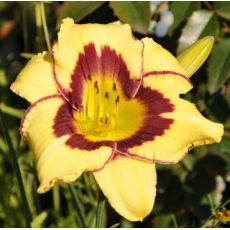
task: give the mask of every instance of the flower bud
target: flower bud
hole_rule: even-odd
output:
[[[188,78],[192,76],[200,67],[205,61],[209,55],[212,49],[214,42],[214,37],[212,36],[207,36],[199,40],[182,52],[177,58],[177,59],[187,72],[187,76]]]

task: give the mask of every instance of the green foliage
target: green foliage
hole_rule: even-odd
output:
[[[35,217],[31,223],[31,227],[34,228],[40,228],[42,227],[44,222],[48,215],[47,211],[44,211],[42,212]]]
[[[229,79],[230,75],[230,39],[225,38],[227,39],[222,40],[220,43],[215,46],[211,56],[210,59],[208,67],[208,88],[211,93],[215,92]]]
[[[157,165],[158,180],[156,201],[152,213],[142,222],[132,223],[119,216],[101,196],[92,174],[84,173],[73,185],[60,184],[51,191],[42,195],[36,193],[38,183],[32,153],[21,139],[19,131],[20,119],[28,106],[27,102],[10,92],[9,87],[12,82],[28,60],[36,53],[47,49],[41,20],[38,19],[40,13],[38,3],[24,2],[0,3],[0,109],[3,116],[6,129],[0,128],[0,227],[25,227],[25,219],[33,227],[95,227],[96,223],[101,226],[112,227],[207,227],[227,227],[225,216],[230,205],[224,202],[229,201],[230,141],[230,86],[229,82],[230,68],[230,2],[165,2],[153,7],[150,2],[80,2],[52,2],[44,4],[50,38],[52,43],[56,40],[57,26],[62,18],[71,17],[78,23],[107,23],[118,20],[130,24],[136,37],[141,38],[150,36],[173,53],[179,52],[203,36],[208,35],[215,35],[215,46],[208,60],[191,79],[194,84],[194,88],[185,98],[194,102],[203,114],[214,121],[223,123],[225,127],[225,134],[223,140],[217,144],[195,148],[179,164],[168,166]],[[168,33],[162,38],[148,34],[151,20],[158,22],[164,7],[172,11],[174,17],[174,21]],[[98,209],[98,196],[100,205]],[[4,141],[7,134],[7,142]]]
[[[177,50],[177,53],[179,53],[185,49],[199,39],[203,33],[204,36],[203,32],[209,30],[211,26],[212,27],[216,25],[216,24],[211,21],[213,21],[214,13],[206,10],[201,10],[197,11],[196,10],[188,20],[182,31],[182,35],[180,36],[179,43]],[[207,33],[204,35],[214,35],[216,28],[211,28],[211,33]]]
[[[90,14],[103,4],[103,1],[96,1],[92,2],[82,1],[80,2],[64,2],[63,6],[62,7],[58,16],[59,21],[64,18],[69,17],[73,18],[76,21],[74,22],[78,22]]]
[[[114,13],[122,22],[127,23],[131,25],[133,30],[140,33],[145,34],[148,32],[148,29],[151,17],[150,10],[150,6],[149,2],[144,2],[146,1],[140,2],[122,2],[111,1],[109,6],[113,9]]]
[[[174,1],[176,2],[172,2],[171,6],[171,10],[174,16],[175,20],[174,19],[173,29],[176,29],[180,24],[188,19],[194,11],[199,10],[201,6],[201,2],[181,1]]]
[[[213,3],[214,5],[215,10],[218,15],[224,18],[229,19],[230,19],[230,6],[229,2],[225,2],[224,1],[220,2],[215,2]]]

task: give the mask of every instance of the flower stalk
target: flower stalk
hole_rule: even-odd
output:
[[[44,32],[45,39],[47,47],[49,52],[51,52],[51,45],[49,37],[48,29],[46,21],[46,18],[44,6],[44,2],[40,2],[38,3],[40,6],[40,12],[42,24]]]

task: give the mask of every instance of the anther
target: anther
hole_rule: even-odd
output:
[[[96,81],[95,80],[94,87],[96,90],[97,95],[99,92],[98,82]]]
[[[109,95],[108,96],[108,92],[105,92],[105,98],[108,99]]]
[[[116,99],[115,103],[118,104],[120,99],[119,96],[119,94]]]
[[[91,74],[88,74],[88,78],[90,82],[92,78],[91,79]]]
[[[117,84],[113,83],[113,91],[116,91],[116,85]]]

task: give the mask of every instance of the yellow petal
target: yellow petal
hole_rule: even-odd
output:
[[[160,163],[169,164],[177,163],[190,149],[196,146],[218,142],[220,142],[221,138],[223,134],[223,125],[221,124],[212,122],[202,116],[193,104],[182,99],[178,98],[179,99],[169,99],[175,108],[173,112],[161,114],[165,118],[173,119],[173,122],[169,129],[165,130],[164,134],[162,136],[158,136],[152,141],[146,142],[139,146],[129,149],[129,152],[152,159]]]
[[[156,192],[155,185],[156,187],[156,176],[155,165],[153,164],[121,156],[117,156],[117,157],[107,164],[104,169],[94,173],[95,178],[100,187],[104,194],[108,199],[112,207],[121,215],[127,219],[131,221],[140,221],[148,215],[152,210],[155,198]]]
[[[199,40],[189,47],[178,56],[177,58],[181,65],[186,69],[187,73],[187,77],[191,77],[200,67],[205,61],[209,55],[211,51],[214,44],[214,37],[210,36],[208,36]]]
[[[58,182],[64,182],[69,183],[77,179],[81,174],[84,171],[97,169],[101,167],[111,155],[111,148],[104,146],[92,151],[80,150],[76,148],[72,148],[65,144],[70,135],[65,135],[61,137],[56,137],[53,128],[54,123],[57,112],[64,102],[62,98],[58,96],[54,96],[45,98],[33,104],[26,114],[22,123],[22,134],[27,141],[34,155],[38,176],[40,183],[40,187],[38,188],[38,192],[42,193],[48,190]]]
[[[90,43],[95,45],[97,52],[100,56],[101,48],[105,46],[109,46],[110,48],[115,50],[117,54],[122,56],[130,72],[132,77],[137,78],[140,76],[141,70],[141,53],[143,46],[141,42],[133,38],[132,32],[130,26],[127,24],[122,24],[118,22],[104,25],[102,24],[74,24],[74,20],[68,18],[63,20],[58,37],[58,41],[54,48],[54,53],[55,63],[56,68],[59,72],[57,77],[63,88],[68,89],[70,85],[71,78],[70,78],[75,66],[78,59],[79,54],[84,51],[84,47],[90,44]],[[89,62],[91,60],[86,60]]]
[[[173,71],[184,75],[188,74],[186,72],[174,56],[169,52],[161,46],[149,38],[145,38],[141,40],[144,44],[144,64],[143,69],[144,73],[152,71]]]
[[[32,58],[23,69],[18,76],[15,82],[13,82],[10,88],[14,92],[27,100],[32,103],[37,100],[43,97],[57,93],[56,85],[55,84],[52,73],[51,63],[51,59],[50,55],[46,52],[37,55]]]
[[[192,89],[192,83],[187,78],[180,76],[179,76],[172,74],[155,74],[143,78],[143,86],[145,87],[149,87],[154,90],[156,90],[162,93],[165,97],[170,98],[175,97],[177,98],[180,94],[184,94],[188,92],[188,91]]]

